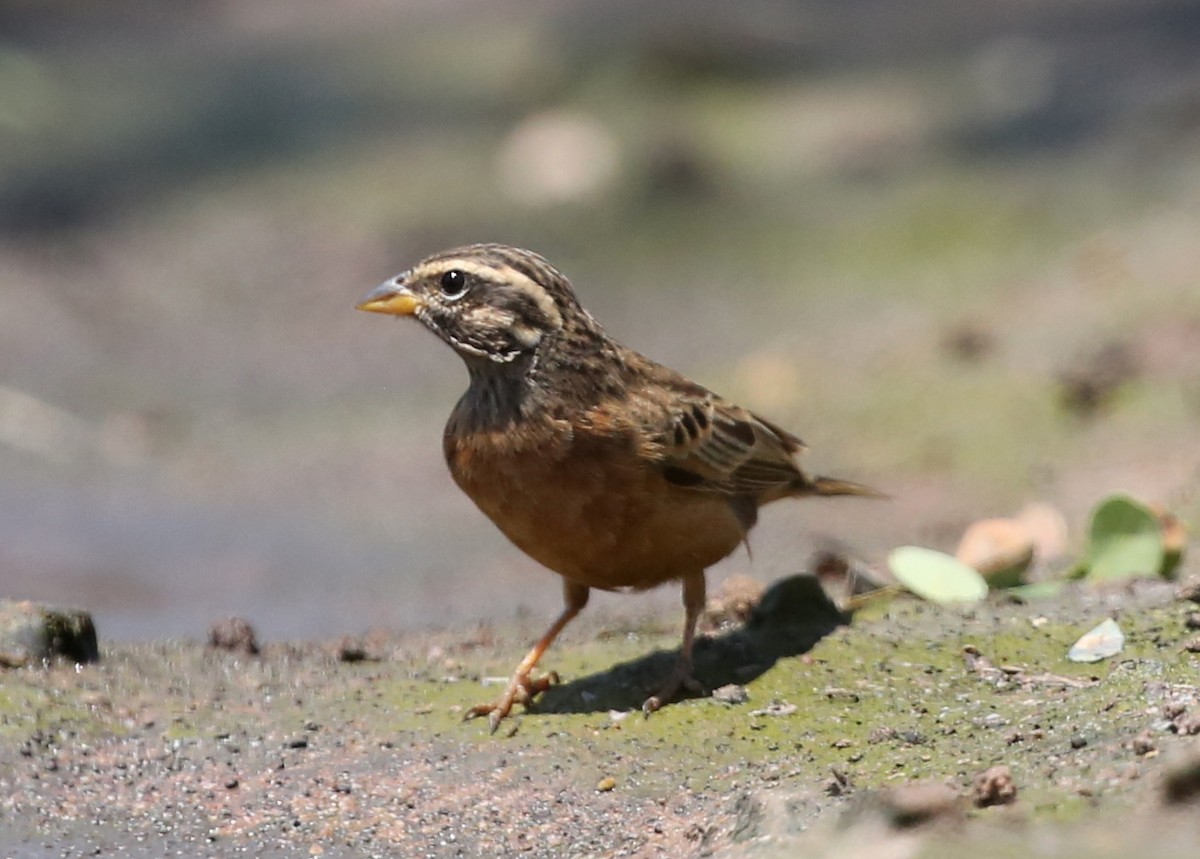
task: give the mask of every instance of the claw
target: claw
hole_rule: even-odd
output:
[[[691,674],[689,666],[679,666],[660,690],[649,698],[643,703],[642,710],[646,717],[677,697],[682,688],[699,695],[706,695],[706,690]]]
[[[502,720],[509,715],[514,703],[519,703],[528,708],[535,697],[561,681],[556,671],[535,680],[524,673],[518,672],[512,677],[504,694],[493,703],[477,705],[466,711],[464,721],[486,715],[488,718],[489,732],[495,734]]]

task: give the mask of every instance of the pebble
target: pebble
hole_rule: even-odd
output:
[[[980,808],[1015,803],[1017,796],[1017,788],[1008,765],[996,765],[977,775],[973,783],[973,800],[975,805]]]
[[[212,623],[208,631],[208,643],[211,648],[249,655],[257,655],[260,651],[254,628],[247,620],[237,617],[231,617]]]
[[[717,701],[728,704],[742,704],[749,700],[749,694],[745,687],[735,684],[728,684],[715,689],[712,694],[712,698]]]

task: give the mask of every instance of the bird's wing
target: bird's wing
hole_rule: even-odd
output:
[[[633,385],[632,401],[625,402],[623,411],[634,419],[641,442],[641,454],[661,468],[668,480],[677,485],[734,496],[750,496],[763,501],[787,495],[806,485],[808,479],[794,459],[804,446],[800,439],[746,409],[729,402],[705,388],[660,365],[649,362],[639,368],[646,377],[646,384]]]
[[[673,483],[718,491],[727,495],[772,496],[788,493],[792,488],[806,480],[794,458],[804,447],[799,439],[749,411],[705,391],[706,396],[686,396],[678,398],[668,411],[668,425],[662,432],[664,473]]]

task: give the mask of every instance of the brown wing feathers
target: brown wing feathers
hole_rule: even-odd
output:
[[[734,496],[752,496],[760,503],[794,495],[878,495],[872,489],[853,483],[825,477],[810,478],[794,459],[805,447],[800,439],[752,413],[704,391],[702,400],[694,394],[680,396],[670,411],[671,428],[667,436],[662,464],[668,480],[678,485]]]

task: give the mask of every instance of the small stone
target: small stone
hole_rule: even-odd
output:
[[[798,706],[784,701],[774,700],[764,708],[754,710],[750,712],[750,716],[765,716],[780,717],[789,716],[798,711]]]
[[[848,774],[844,771],[836,767],[831,767],[831,777],[824,783],[824,791],[828,796],[835,797],[845,795],[853,790],[853,784]]]
[[[1194,630],[1200,629],[1200,612],[1190,612],[1185,619],[1184,624],[1187,629]]]
[[[1152,734],[1148,731],[1144,731],[1131,739],[1131,747],[1135,754],[1142,756],[1149,754],[1157,750],[1157,745]]]
[[[238,788],[239,784],[238,778],[234,777],[229,777],[224,783],[225,788],[231,790]]]
[[[599,792],[607,792],[611,791],[615,788],[617,783],[615,778],[611,776],[604,776],[597,784],[595,789]]]
[[[981,773],[976,776],[973,783],[973,802],[979,808],[1010,804],[1017,799],[1017,788],[1011,774],[1009,767],[1005,765],[996,765]]]
[[[873,729],[868,736],[868,743],[875,744],[889,741],[897,738],[898,734],[895,728],[887,726],[880,726]]]
[[[1189,601],[1195,603],[1200,603],[1200,576],[1194,576],[1183,582],[1178,588],[1176,592],[1177,599],[1184,601]]]
[[[1085,747],[1089,744],[1087,738],[1082,735],[1073,735],[1070,740],[1071,749],[1080,749]]]
[[[842,700],[857,704],[861,699],[858,693],[851,690],[839,687],[825,687],[822,693],[830,700]]]
[[[296,749],[306,749],[309,744],[308,738],[301,735],[290,738],[285,744],[287,748]]]
[[[1194,736],[1200,734],[1200,716],[1187,714],[1175,720],[1173,725],[1175,732],[1182,736]]]
[[[752,577],[742,574],[734,574],[722,582],[716,594],[709,600],[700,618],[699,629],[709,633],[718,632],[746,625],[751,617],[762,596],[764,589],[762,584]]]
[[[749,694],[745,687],[735,684],[728,684],[718,688],[712,692],[712,698],[717,701],[728,704],[734,705],[744,703],[749,700]]]
[[[231,617],[213,623],[208,630],[208,643],[211,648],[242,653],[248,655],[257,655],[260,651],[255,632],[251,624],[245,618]]]
[[[1005,727],[1010,723],[1000,713],[992,712],[983,717],[980,721],[983,727],[990,729],[997,729]]]

